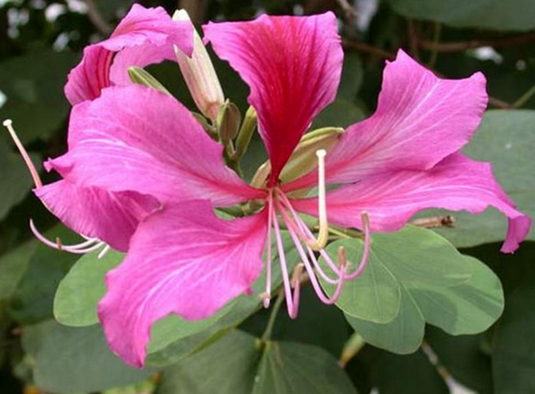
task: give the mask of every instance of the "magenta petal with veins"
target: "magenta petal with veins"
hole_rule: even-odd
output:
[[[126,70],[132,66],[144,67],[148,65],[174,59],[174,45],[178,46],[184,53],[190,55],[193,49],[193,27],[190,22],[174,22],[163,8],[146,8],[135,3],[108,39],[86,47],[81,62],[70,72],[65,89],[66,96],[70,103],[74,105],[86,100],[93,100],[99,96],[104,88],[115,85],[125,85],[131,83]]]

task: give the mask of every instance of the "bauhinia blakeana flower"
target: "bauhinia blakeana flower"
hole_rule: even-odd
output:
[[[65,89],[65,93],[70,103],[74,105],[85,100],[92,100],[99,96],[102,89],[115,85],[125,85],[131,83],[127,71],[130,66],[144,67],[151,64],[159,63],[165,60],[171,60],[175,58],[173,46],[177,47],[189,57],[193,51],[193,25],[187,21],[173,21],[163,8],[146,8],[135,3],[108,39],[86,47],[81,62],[70,72]]]
[[[299,144],[316,114],[333,100],[339,82],[343,55],[333,13],[309,17],[261,17],[253,22],[211,23],[203,28],[217,55],[228,61],[250,87],[249,103],[257,111],[259,132],[269,154],[269,162],[249,186],[223,163],[223,146],[210,138],[189,111],[173,97],[147,87],[135,85],[106,88],[98,98],[76,105],[71,114],[68,153],[47,162],[46,169],[57,171],[64,179],[50,185],[37,187],[36,194],[59,218],[75,230],[127,252],[124,262],[106,276],[108,292],[97,308],[110,347],[130,365],[143,366],[153,322],[174,312],[187,319],[207,318],[239,294],[251,292],[251,286],[266,266],[266,287],[262,297],[267,307],[271,296],[272,249],[278,250],[288,311],[292,317],[297,314],[300,272],[305,271],[321,301],[334,304],[346,281],[357,277],[366,265],[372,231],[397,231],[419,210],[433,207],[480,212],[492,205],[509,217],[509,228],[502,251],[513,252],[528,233],[531,220],[517,210],[493,178],[489,164],[472,161],[459,153],[479,125],[487,102],[484,77],[480,72],[465,80],[440,80],[400,50],[396,60],[386,65],[377,112],[363,122],[351,126],[342,134],[337,129]],[[335,259],[324,250],[330,223],[362,230],[364,241],[362,261],[349,263],[342,249]],[[281,230],[284,225],[302,262],[293,273],[288,270]],[[250,207],[248,216],[225,221],[214,214],[214,209],[244,203]],[[308,155],[301,173],[296,165],[302,157],[291,159],[293,154],[307,154],[317,144],[317,165],[311,167]],[[319,218],[319,232],[312,231],[299,213]],[[325,294],[319,284],[320,279],[336,286],[332,296]],[[307,191],[317,187],[318,195],[306,197]],[[318,264],[317,255],[324,259],[325,265]]]

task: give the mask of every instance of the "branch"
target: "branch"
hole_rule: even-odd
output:
[[[381,58],[385,58],[391,60],[395,59],[395,54],[389,52],[380,48],[375,47],[369,44],[362,42],[353,40],[343,39],[342,42],[344,48],[372,54]]]
[[[100,13],[96,4],[94,0],[83,0],[88,8],[88,16],[93,25],[96,27],[98,31],[107,36],[112,32],[112,27]]]
[[[337,3],[342,10],[344,14],[344,18],[349,24],[356,17],[357,13],[356,9],[346,0],[336,0]]]
[[[511,37],[492,40],[474,40],[462,42],[435,43],[429,40],[420,40],[419,43],[420,47],[427,50],[434,50],[440,52],[460,52],[471,49],[488,46],[495,47],[500,47],[512,45],[516,45],[535,41],[535,31],[521,36]]]
[[[185,9],[188,13],[192,22],[196,25],[200,25],[205,22],[205,17],[207,5],[207,0],[179,0],[178,5],[178,9]]]

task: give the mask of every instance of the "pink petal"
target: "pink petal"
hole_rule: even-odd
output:
[[[339,142],[328,154],[326,160],[327,179],[329,183],[350,183],[358,181],[365,175],[394,170],[428,170],[445,157],[457,151],[468,142],[479,125],[488,100],[485,88],[485,77],[479,72],[467,79],[457,80],[441,79],[417,63],[400,49],[396,60],[388,63],[384,71],[382,88],[375,114],[367,120],[350,126],[341,137]],[[287,186],[287,191],[316,183],[316,173],[311,174]]]
[[[128,249],[129,241],[139,222],[151,212],[158,208],[159,204],[154,198],[133,192],[109,193],[100,189],[89,187],[80,187],[65,180],[61,180],[34,190],[35,193],[58,218],[76,232],[91,237],[97,238],[107,243],[116,250],[124,251]]]
[[[191,54],[193,43],[193,28],[190,22],[174,22],[163,8],[147,8],[134,4],[129,12],[119,24],[109,39],[103,41],[85,48],[82,60],[70,73],[65,89],[65,93],[69,101],[73,105],[86,100],[92,100],[99,96],[101,90],[114,84],[122,85],[129,83],[127,68],[131,66],[143,67],[150,64],[155,64],[167,59],[174,60],[174,54],[173,45],[177,45],[184,53]]]
[[[65,178],[81,185],[101,188],[110,192],[131,191],[154,196],[163,204],[181,199],[209,199],[218,206],[233,204],[262,196],[264,192],[251,188],[223,163],[222,154],[223,147],[211,139],[187,109],[175,99],[156,90],[137,85],[107,88],[98,99],[79,104],[72,110],[69,133],[69,150],[65,155],[45,163],[46,169],[55,169]]]
[[[211,42],[216,53],[223,59],[228,60],[249,86],[251,91],[248,101],[257,110],[259,121],[259,131],[268,151],[272,168],[270,180],[271,185],[276,183],[280,172],[315,115],[323,108],[333,101],[340,78],[343,54],[334,14],[328,13],[321,15],[306,17],[272,17],[264,15],[252,22],[212,23],[204,26],[205,38]]]
[[[152,323],[174,312],[187,319],[202,319],[210,316],[232,299],[249,290],[252,283],[259,275],[262,269],[261,258],[267,229],[266,214],[228,221],[215,217],[209,202],[198,200],[169,206],[149,217],[141,223],[132,240],[130,249],[123,263],[106,276],[108,292],[99,304],[98,311],[110,347],[128,364],[138,367],[143,366]]]
[[[372,231],[397,231],[418,211],[429,208],[442,208],[455,211],[464,210],[474,213],[480,213],[491,205],[507,216],[510,221],[506,239],[502,248],[502,252],[513,252],[528,234],[531,222],[530,218],[516,210],[514,204],[507,196],[494,179],[490,164],[473,161],[459,154],[453,154],[428,171],[398,171],[369,177],[356,184],[344,186],[327,194],[327,206],[329,222],[346,227],[361,227],[360,215],[363,210],[369,213]],[[295,208],[303,212],[314,215],[317,211],[316,199],[306,199],[293,201]]]

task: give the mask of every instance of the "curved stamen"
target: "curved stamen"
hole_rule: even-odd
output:
[[[17,135],[12,125],[12,120],[8,119],[3,121],[3,126],[6,127],[10,135],[18,149],[30,173],[36,188],[39,188],[43,186],[43,184],[40,178],[39,174],[30,157]]]
[[[286,301],[288,313],[291,318],[297,318],[299,296],[299,290],[298,290],[296,299],[292,293],[292,284],[290,283],[283,243],[281,235],[280,228],[276,215],[273,209],[272,215],[272,219],[273,225],[275,232],[275,236],[279,257],[280,265],[282,273],[284,289],[285,289]]]
[[[336,284],[339,282],[339,278],[343,275],[343,272],[337,269],[333,270],[336,276],[335,280],[326,273],[318,262],[314,254],[314,252],[306,242],[306,237],[304,242],[306,246],[310,260],[313,262],[314,266],[322,278],[326,281],[331,284]],[[286,226],[297,235],[295,236],[303,239],[303,236],[299,229],[307,225],[301,222],[299,217],[294,217],[294,222],[285,211],[285,206],[282,202],[278,202],[278,207],[285,221]],[[299,239],[296,240],[299,242]]]
[[[293,224],[289,225],[290,218],[278,200],[274,200],[286,223],[290,230],[289,233],[307,271],[311,283],[319,299],[324,303],[329,305],[335,303],[338,299],[341,293],[344,281],[343,275],[339,277],[336,282],[336,289],[331,297],[325,294],[319,283],[314,269],[310,263],[298,237],[295,231],[292,231]]]
[[[298,226],[297,233],[301,238],[306,245],[307,243],[307,249],[309,249],[309,254],[313,255],[313,252],[308,244],[307,240],[314,238],[313,234],[305,223],[301,219],[298,214],[293,208],[290,202],[284,193],[280,192],[279,196],[281,199],[281,203],[291,214],[293,218],[293,222]],[[331,270],[335,273],[337,277],[341,276],[344,273],[338,269],[340,268],[330,259],[328,255],[324,249],[320,249],[318,252],[323,256],[327,264]],[[317,269],[324,279],[331,283],[336,283],[336,280],[328,279],[328,277],[323,270],[314,257],[315,263]]]
[[[106,246],[101,250],[97,256],[97,259],[102,259],[108,252],[111,248],[110,245],[105,244]]]
[[[328,224],[326,202],[325,170],[325,161],[326,151],[322,149],[316,152],[318,159],[318,209],[319,229],[317,239],[308,242],[309,245],[313,250],[318,251],[326,246],[328,239]]]
[[[78,244],[72,245],[64,245],[59,238],[55,242],[51,241],[45,237],[42,233],[37,230],[32,220],[31,219],[29,225],[32,232],[37,239],[44,244],[54,249],[61,251],[66,251],[70,253],[77,254],[85,254],[97,250],[102,247],[105,247],[99,254],[98,258],[100,258],[109,250],[109,246],[105,243],[96,238],[89,238],[85,237],[87,240]]]
[[[370,225],[369,214],[364,210],[361,214],[362,229],[364,233],[364,248],[362,257],[360,262],[356,270],[352,273],[344,276],[345,280],[350,280],[355,278],[359,276],[363,271],[368,262],[371,243]]]

